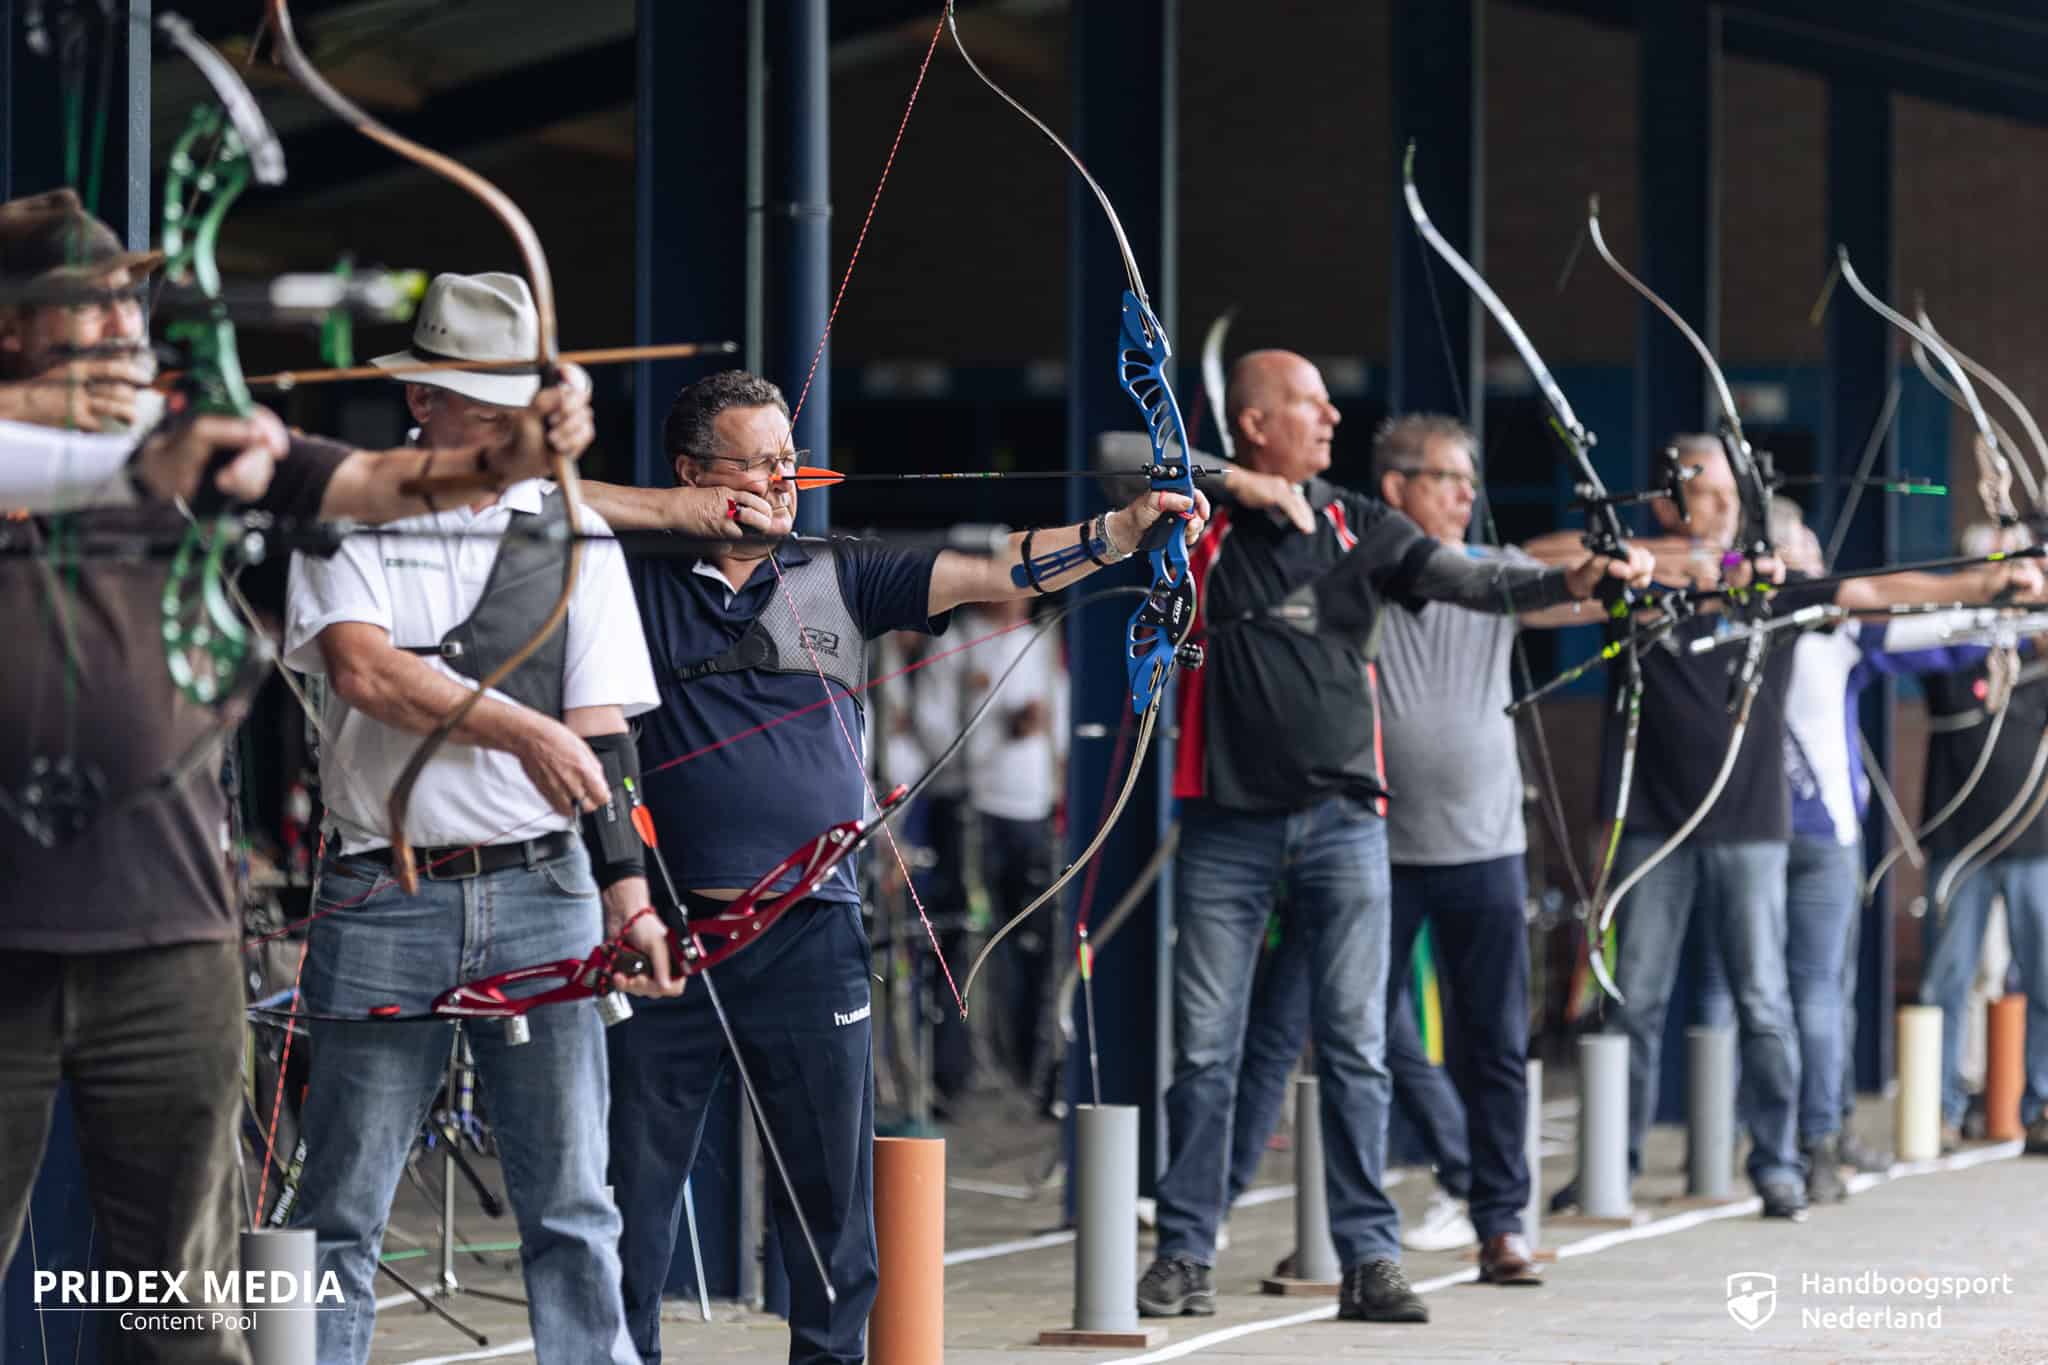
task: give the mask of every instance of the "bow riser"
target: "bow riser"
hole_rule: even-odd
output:
[[[1175,665],[1200,667],[1200,652],[1185,653],[1185,643],[1195,624],[1198,604],[1180,518],[1163,517],[1150,528],[1143,542],[1152,571],[1152,591],[1131,617],[1126,629],[1127,669],[1133,714],[1142,716],[1163,691]],[[1172,354],[1164,329],[1149,307],[1128,289],[1122,296],[1119,368],[1119,385],[1143,414],[1154,457],[1150,487],[1157,493],[1175,493],[1193,500],[1195,494],[1186,435],[1178,401],[1165,371]]]

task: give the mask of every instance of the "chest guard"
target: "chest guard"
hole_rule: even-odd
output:
[[[544,537],[540,532],[562,530],[566,523],[559,489],[545,493],[540,513],[514,511],[483,592],[469,616],[447,632],[436,646],[400,646],[409,653],[438,658],[455,672],[479,682],[539,629],[559,597],[569,569],[570,544]],[[555,719],[562,717],[567,628],[557,630],[497,688],[522,705]]]
[[[816,677],[820,671],[859,704],[868,680],[866,639],[841,593],[835,557],[828,541],[806,539],[800,543],[810,556],[806,562],[784,567],[772,594],[740,638],[719,655],[696,663],[674,667],[673,676],[686,685],[712,675],[751,670]]]

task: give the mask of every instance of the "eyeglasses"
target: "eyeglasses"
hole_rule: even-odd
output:
[[[1394,471],[1407,477],[1428,479],[1441,483],[1456,483],[1462,485],[1468,493],[1478,497],[1481,491],[1480,482],[1476,475],[1457,471],[1429,468],[1405,468]]]
[[[700,455],[692,454],[688,457],[705,465],[724,465],[743,477],[779,469],[796,470],[810,458],[810,450],[787,450],[776,454],[765,454],[745,458],[719,455]]]

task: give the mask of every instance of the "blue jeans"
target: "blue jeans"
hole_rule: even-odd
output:
[[[1797,1132],[1802,1145],[1837,1135],[1853,1102],[1853,996],[1855,969],[1850,957],[1856,938],[1862,877],[1860,846],[1839,844],[1832,839],[1794,836],[1788,853],[1786,966],[1800,1048],[1801,1075]],[[1717,942],[1702,975],[1698,1013],[1703,1024],[1725,1028],[1735,1015]],[[1740,1115],[1748,1123],[1747,1096]]]
[[[1283,909],[1282,939],[1268,958],[1254,997],[1239,1078],[1226,1209],[1252,1184],[1287,1100],[1287,1079],[1307,1040],[1310,1018],[1308,957],[1301,934],[1287,923]],[[1390,967],[1386,1049],[1394,1106],[1416,1124],[1434,1165],[1438,1184],[1457,1199],[1469,1197],[1472,1162],[1467,1142],[1465,1110],[1445,1069],[1429,1061],[1411,1008],[1394,998],[1398,983],[1406,983],[1407,969]]]
[[[2048,1095],[2048,857],[1998,858],[1957,887],[1945,916],[1927,915],[1923,920],[1924,954],[1919,1002],[1940,1007],[1943,1013],[1942,1103],[1944,1122],[1960,1125],[1969,1101],[1959,1072],[1969,986],[1977,970],[1991,899],[2003,895],[2013,959],[2027,997],[2025,1057],[2026,1080],[2021,1100],[2021,1120],[2029,1125],[2042,1114]],[[1928,886],[1937,885],[1946,860],[1929,860]]]
[[[1616,977],[1625,1001],[1616,1007],[1616,1027],[1630,1039],[1630,1165],[1640,1171],[1643,1144],[1656,1104],[1662,1035],[1690,918],[1696,906],[1708,916],[1734,991],[1745,1089],[1742,1113],[1753,1137],[1747,1171],[1753,1183],[1805,1179],[1796,1140],[1795,1115],[1800,1089],[1800,1062],[1785,962],[1787,844],[1775,842],[1681,846],[1631,891],[1620,912],[1620,945]],[[1662,842],[1661,836],[1624,833],[1615,870],[1618,879],[1642,863]]]
[[[1226,1191],[1237,1085],[1258,943],[1272,909],[1275,886],[1284,883],[1292,924],[1300,934],[1309,962],[1311,1030],[1315,1044],[1332,1240],[1344,1266],[1398,1254],[1398,1215],[1381,1186],[1390,1080],[1385,1061],[1384,1002],[1390,922],[1390,894],[1384,825],[1366,806],[1333,797],[1292,814],[1254,815],[1224,811],[1208,801],[1185,802],[1176,868],[1177,936],[1174,958],[1175,1067],[1166,1101],[1170,1163],[1158,1182],[1159,1254],[1210,1263]]]
[[[536,1357],[541,1361],[635,1365],[619,1290],[619,1213],[605,1191],[603,1118],[609,1102],[602,1026],[588,1001],[542,1007],[530,1012],[531,1043],[510,1048],[494,1023],[469,1030],[470,1043],[516,1221]],[[455,1034],[453,1023],[313,1022],[313,1059],[304,1123],[308,1147],[293,1224],[318,1233],[319,1269],[336,1273],[347,1307],[318,1314],[318,1355],[323,1365],[362,1364],[368,1357],[375,1316],[375,1270],[391,1201],[410,1150],[446,1072]],[[558,859],[454,881],[424,881],[413,898],[392,885],[364,902],[314,920],[303,979],[305,1006],[314,1014],[358,1014],[387,1003],[413,1014],[458,982],[546,960],[585,956],[603,935],[599,899],[581,843]],[[365,858],[328,858],[321,871],[318,900],[321,909],[361,898],[385,873]]]
[[[795,1365],[857,1365],[865,1357],[864,1331],[878,1286],[878,1258],[873,1219],[873,1108],[868,943],[854,904],[811,900],[796,906],[744,950],[712,970],[733,1032],[838,1298],[829,1303],[778,1175],[768,1174],[769,1205],[789,1282],[790,1361]],[[636,1003],[635,1016],[607,1035],[614,1097],[610,1121],[611,1175],[624,1216],[624,1297],[638,1360],[655,1365],[661,1360],[659,1307],[683,1214],[683,1186],[696,1160],[708,1107],[717,1087],[738,1084],[733,1060],[702,981],[693,981],[680,998]]]
[[[1449,867],[1403,866],[1393,869],[1393,960],[1406,964],[1423,921],[1427,918],[1447,997],[1447,1069],[1428,1065],[1406,1001],[1407,971],[1388,985],[1389,1014],[1404,1019],[1416,1044],[1413,1059],[1396,1067],[1396,1092],[1402,1095],[1401,1074],[1418,1062],[1427,1068],[1431,1086],[1444,1092],[1436,1125],[1456,1133],[1456,1151],[1465,1169],[1456,1173],[1464,1189],[1443,1181],[1455,1193],[1469,1193],[1470,1217],[1480,1240],[1522,1230],[1530,1183],[1527,1155],[1528,956],[1525,901],[1527,892],[1523,854]]]

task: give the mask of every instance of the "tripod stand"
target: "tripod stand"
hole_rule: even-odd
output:
[[[469,1326],[437,1301],[464,1294],[505,1304],[526,1306],[525,1298],[461,1285],[455,1274],[455,1191],[458,1172],[470,1183],[486,1216],[502,1217],[503,1206],[460,1150],[461,1140],[473,1123],[474,1062],[462,1024],[457,1024],[451,1047],[444,1097],[445,1106],[429,1118],[443,1154],[438,1278],[431,1284],[421,1288],[381,1259],[378,1268],[427,1309],[481,1346],[489,1343],[486,1335]]]

